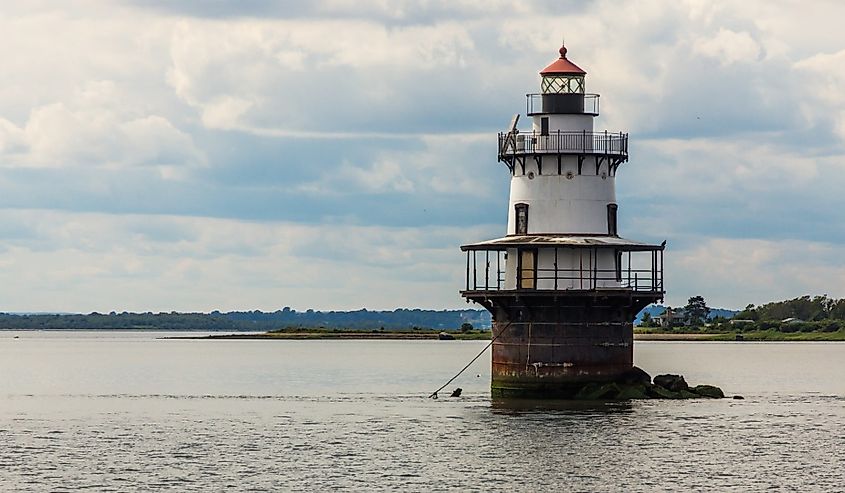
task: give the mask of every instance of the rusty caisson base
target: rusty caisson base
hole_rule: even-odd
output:
[[[571,398],[587,384],[621,381],[631,374],[633,367],[633,320],[641,309],[655,300],[656,295],[645,293],[633,293],[628,290],[615,290],[604,292],[546,292],[538,291],[517,294],[489,296],[476,300],[491,311],[494,321],[493,332],[497,339],[493,342],[491,394],[494,398]]]

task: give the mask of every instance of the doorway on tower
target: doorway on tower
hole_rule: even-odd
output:
[[[520,249],[518,252],[518,287],[521,289],[536,289],[537,265],[537,249]]]

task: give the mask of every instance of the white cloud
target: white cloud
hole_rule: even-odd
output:
[[[841,246],[821,242],[792,240],[776,241],[753,239],[707,238],[695,238],[697,245],[687,250],[671,251],[667,254],[666,277],[671,291],[673,284],[684,289],[675,289],[667,301],[674,306],[686,304],[686,297],[701,294],[714,306],[741,308],[749,303],[760,304],[775,300],[787,299],[808,294],[826,294],[838,298],[845,297],[845,289],[841,281],[845,276],[845,266],[841,261]]]
[[[202,164],[206,161],[203,153],[195,146],[190,135],[178,129],[163,116],[152,114],[142,115],[137,109],[124,105],[119,91],[113,81],[93,81],[80,88],[67,102],[57,102],[34,107],[25,123],[18,126],[6,120],[0,120],[0,167],[43,167],[148,165],[169,167]]]
[[[244,114],[255,104],[253,102],[242,99],[229,96],[222,96],[210,102],[202,108],[202,122],[206,127],[222,129],[234,129],[239,127],[239,122]]]
[[[761,52],[761,48],[758,44],[748,32],[736,32],[722,28],[718,32],[715,36],[709,38],[697,40],[693,46],[693,50],[706,56],[715,58],[723,65],[729,65],[740,62],[753,62],[759,59]]]
[[[488,197],[493,189],[492,180],[506,180],[504,165],[496,165],[495,161],[486,162],[483,158],[492,154],[495,144],[484,135],[428,135],[412,140],[414,148],[379,152],[371,164],[354,164],[346,161],[338,170],[329,170],[322,174],[318,180],[304,184],[300,189],[312,193],[331,193],[344,194],[397,192],[474,197]]]
[[[373,22],[320,20],[308,22],[245,19],[221,21],[192,19],[182,21],[174,31],[170,50],[171,64],[167,77],[178,96],[201,112],[203,125],[213,128],[275,131],[312,129],[319,119],[329,132],[337,128],[331,123],[332,113],[346,113],[342,106],[349,105],[353,111],[389,116],[391,99],[411,97],[401,91],[415,91],[408,84],[415,74],[442,71],[444,75],[462,68],[473,53],[473,43],[465,27],[452,23],[429,26],[413,26],[390,29]]]
[[[804,113],[810,117],[823,122],[832,121],[835,126],[835,131],[845,143],[845,94],[842,89],[845,84],[845,49],[832,53],[820,53],[794,63],[795,75],[805,81],[805,88],[807,96],[803,109]]]
[[[0,276],[17,281],[0,284],[3,309],[33,311],[185,310],[250,309],[274,310],[286,305],[302,308],[315,307],[324,309],[393,308],[397,306],[456,307],[464,305],[458,294],[463,276],[460,243],[489,232],[486,228],[391,228],[336,225],[326,226],[285,223],[254,223],[231,220],[169,216],[74,214],[43,211],[0,211],[3,224],[21,226],[16,239],[6,242]]]
[[[498,235],[501,229],[461,227],[505,218],[507,172],[495,160],[495,131],[524,106],[524,94],[538,89],[537,71],[554,58],[561,35],[565,33],[571,59],[589,71],[587,88],[602,94],[602,114],[596,126],[631,132],[632,161],[618,177],[622,211],[632,218],[631,237],[662,235],[670,240],[669,262],[674,262],[669,294],[682,298],[728,285],[735,295],[721,303],[734,306],[793,294],[791,289],[833,292],[842,261],[829,253],[842,238],[834,215],[845,206],[839,190],[845,185],[845,71],[845,33],[837,26],[845,11],[840,2],[787,3],[642,0],[623,4],[607,1],[578,4],[464,1],[376,2],[332,1],[283,9],[268,3],[192,4],[79,2],[72,9],[57,3],[3,4],[0,25],[7,41],[0,48],[0,205],[7,223],[18,217],[34,223],[36,239],[22,244],[15,229],[1,229],[3,278],[18,281],[4,292],[14,309],[35,309],[41,301],[60,300],[45,309],[82,309],[98,298],[110,307],[178,309],[273,307],[279,303],[326,308],[325,299],[344,307],[441,306],[454,301],[453,277],[462,274],[454,244]],[[304,223],[250,223],[256,217],[291,217]],[[748,275],[754,292],[736,289],[735,271]],[[683,247],[696,230],[712,236],[698,240],[703,250]],[[91,210],[104,214],[23,211],[17,208]],[[329,224],[327,217],[343,217],[357,227]],[[766,284],[769,271],[784,275],[782,283]],[[418,212],[441,206],[438,216]],[[734,250],[754,251],[750,261]],[[148,193],[161,200],[132,200]],[[827,258],[827,271],[814,259]],[[132,215],[139,210],[165,215]]]

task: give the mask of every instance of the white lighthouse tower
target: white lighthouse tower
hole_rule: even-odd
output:
[[[506,396],[566,397],[586,382],[611,381],[630,371],[633,365],[633,319],[643,307],[664,297],[662,269],[664,244],[652,245],[621,238],[618,233],[615,184],[618,167],[628,160],[628,134],[594,130],[594,121],[599,113],[599,95],[585,93],[585,71],[567,59],[567,48],[560,47],[560,57],[541,71],[541,93],[527,95],[527,116],[532,118],[532,129],[519,131],[517,114],[509,129],[498,136],[498,156],[511,173],[507,236],[461,247],[467,254],[466,288],[461,295],[489,309],[494,319],[492,394]]]

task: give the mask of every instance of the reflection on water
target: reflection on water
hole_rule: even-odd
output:
[[[765,490],[836,491],[845,483],[845,447],[842,436],[845,420],[845,344],[636,343],[636,363],[653,374],[663,371],[684,374],[690,383],[713,383],[747,400],[645,401],[616,404],[489,400],[489,356],[482,358],[452,385],[465,389],[461,398],[425,398],[481,349],[485,342],[395,341],[161,341],[156,333],[0,333],[0,491],[74,490],[118,491],[172,488],[179,491],[252,490],[398,489],[411,491],[490,490],[660,491],[665,490],[761,491]]]
[[[629,412],[634,408],[631,402],[602,402],[559,400],[504,399],[493,398],[490,402],[490,408],[495,413],[516,415],[530,413],[577,415],[610,414]]]

